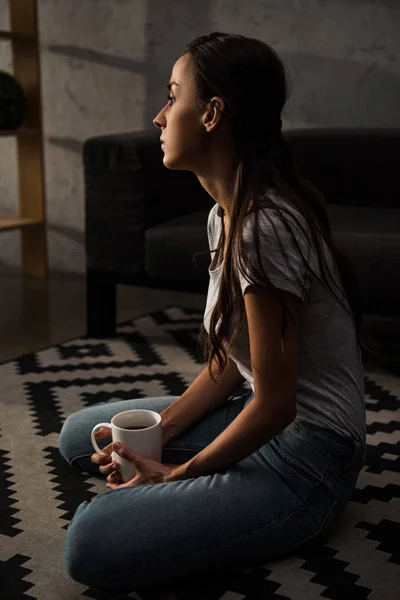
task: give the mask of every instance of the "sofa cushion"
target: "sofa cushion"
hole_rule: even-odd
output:
[[[328,212],[334,239],[346,246],[352,253],[364,256],[394,257],[400,260],[400,209],[393,209],[367,208],[348,206],[339,206],[329,205]]]
[[[328,210],[334,239],[351,258],[360,282],[365,309],[371,312],[379,311],[383,304],[395,311],[400,304],[400,210],[346,206],[329,205]],[[149,229],[145,232],[145,268],[150,276],[162,278],[203,282],[207,280],[210,257],[209,253],[193,260],[193,256],[197,251],[208,250],[207,227],[208,210],[178,217]]]
[[[196,252],[208,251],[207,222],[209,210],[203,210],[178,217],[146,230],[145,235],[145,267],[147,274],[153,277],[180,280],[188,280],[188,287],[193,279],[199,282],[206,282],[208,275],[208,267],[210,263],[210,253],[197,258],[193,262],[193,256]]]
[[[400,209],[345,206],[339,206],[329,205],[328,209],[331,225],[333,238],[338,244],[351,258],[356,273],[359,278],[365,312],[380,314],[386,312],[393,315],[397,314],[400,301]]]

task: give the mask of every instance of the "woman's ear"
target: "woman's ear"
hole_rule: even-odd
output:
[[[207,109],[203,117],[203,124],[208,132],[213,131],[221,120],[223,113],[225,109],[225,104],[222,98],[218,97],[214,97],[208,102]]]

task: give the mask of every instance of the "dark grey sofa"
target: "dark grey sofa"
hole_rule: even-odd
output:
[[[192,173],[167,170],[163,165],[158,130],[150,131],[99,136],[88,139],[84,145],[83,159],[84,163],[87,277],[87,335],[94,337],[112,337],[116,331],[116,285],[122,284],[206,293],[210,254],[192,261],[196,252],[208,249],[206,226],[208,213],[215,201],[206,193]],[[365,313],[400,317],[400,210],[399,206],[400,144],[400,130],[309,129],[285,132],[305,175],[319,187],[327,199],[333,234],[350,254],[359,277]]]

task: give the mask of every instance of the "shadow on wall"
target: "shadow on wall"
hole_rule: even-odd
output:
[[[53,223],[48,223],[48,231],[59,234],[64,237],[67,238],[80,245],[83,246],[85,242],[85,232],[73,227],[60,225]]]
[[[70,45],[58,45],[50,44],[46,46],[46,50],[51,53],[78,59],[84,61],[90,62],[108,67],[135,73],[136,74],[146,74],[147,67],[146,64],[126,57],[118,56],[92,50],[87,48]]]

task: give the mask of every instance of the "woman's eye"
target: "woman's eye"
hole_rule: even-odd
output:
[[[175,103],[175,98],[169,95],[167,95],[168,100],[173,103],[174,101]]]

